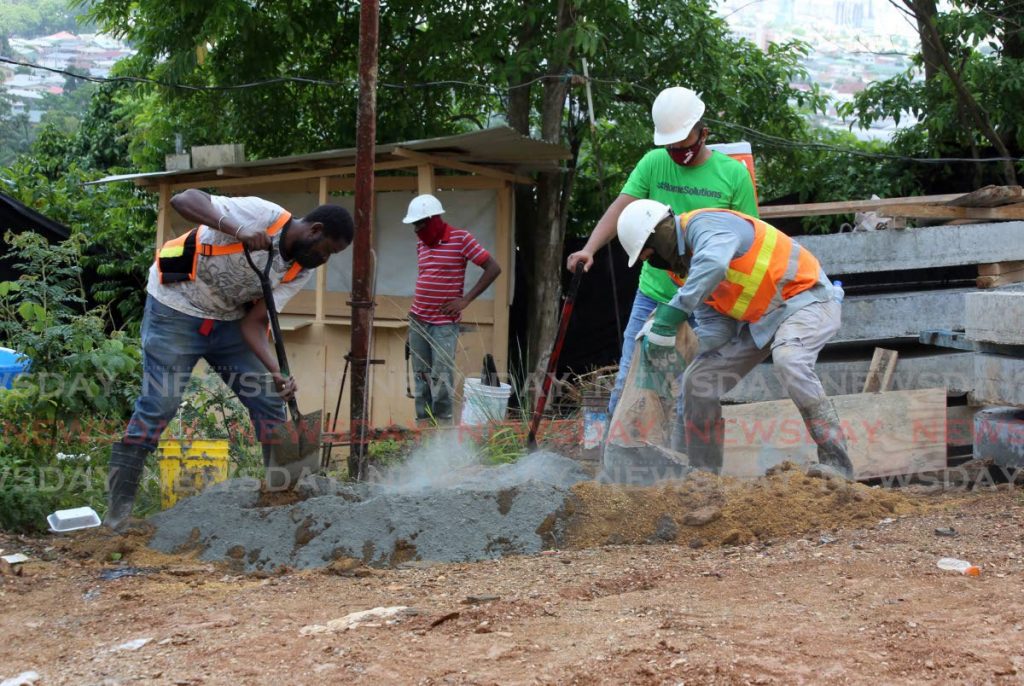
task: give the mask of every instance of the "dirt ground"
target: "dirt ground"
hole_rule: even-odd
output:
[[[581,510],[593,523],[574,539],[590,547],[474,563],[444,564],[412,563],[404,569],[372,570],[354,561],[339,561],[332,569],[285,573],[265,578],[235,575],[227,566],[156,554],[140,546],[141,538],[21,539],[0,534],[4,553],[27,552],[34,561],[0,572],[0,680],[34,669],[41,684],[535,684],[1024,683],[1024,491],[1005,487],[967,494],[896,493],[862,487],[802,516],[803,534],[784,518],[797,504],[771,509],[755,496],[721,499],[712,521],[667,532],[661,507],[645,508],[643,491],[620,492],[618,506],[592,492],[580,494]],[[410,608],[394,618],[321,634],[311,628],[358,611],[391,605]],[[980,578],[937,570],[937,558],[959,556],[981,566]],[[864,505],[836,521],[827,516],[840,500]],[[653,528],[676,543],[634,544]],[[745,508],[744,523],[763,511],[765,524],[737,528],[735,516]],[[105,580],[128,565],[143,573]],[[690,528],[709,527],[703,539]]]

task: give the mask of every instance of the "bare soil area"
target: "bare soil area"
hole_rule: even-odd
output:
[[[33,561],[0,571],[0,680],[34,669],[41,684],[601,684],[1024,683],[1024,492],[1006,487],[965,494],[906,493],[867,488],[822,492],[806,503],[787,495],[769,478],[760,486],[702,487],[695,512],[693,492],[676,511],[668,503],[684,500],[672,489],[601,491],[590,485],[580,486],[572,549],[475,563],[437,564],[414,562],[398,569],[370,569],[353,559],[339,560],[330,568],[257,577],[239,575],[228,565],[154,553],[144,547],[145,536],[107,537],[95,532],[75,537],[27,539],[0,535],[3,553],[26,552]],[[409,609],[343,631],[311,628],[362,610],[397,606]],[[936,569],[937,558],[962,557],[982,567],[978,578]]]

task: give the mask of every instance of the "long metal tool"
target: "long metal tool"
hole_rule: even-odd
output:
[[[287,404],[293,422],[283,422],[275,427],[272,439],[269,464],[266,475],[267,487],[271,490],[282,490],[293,487],[302,475],[319,472],[322,426],[322,414],[320,410],[303,416],[299,411],[294,395]],[[245,257],[259,278],[270,324],[281,374],[290,378],[290,371],[269,276],[274,254],[273,247],[269,248],[265,267],[261,270],[254,260],[248,248],[243,245]]]
[[[527,445],[529,450],[533,451],[537,449],[536,435],[550,389],[557,370],[557,365],[563,345],[583,272],[583,263],[577,263],[561,312],[559,327],[542,384],[542,390],[537,400],[534,412],[531,419]]]

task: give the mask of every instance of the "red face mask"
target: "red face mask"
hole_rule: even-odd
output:
[[[429,247],[434,247],[441,241],[444,236],[445,228],[445,223],[438,214],[429,218],[421,224],[416,225],[416,235],[423,243]]]
[[[691,166],[695,161],[699,152],[704,144],[704,135],[702,131],[698,139],[693,145],[685,147],[680,147],[666,148],[671,159],[677,164],[683,166]]]

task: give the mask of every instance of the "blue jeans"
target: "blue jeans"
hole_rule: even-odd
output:
[[[249,412],[258,439],[265,444],[271,441],[274,427],[286,419],[285,405],[274,389],[267,369],[245,343],[241,334],[240,321],[214,321],[208,336],[199,332],[204,320],[184,314],[166,306],[149,295],[146,301],[142,330],[143,366],[142,389],[124,436],[124,443],[141,446],[151,451],[155,449],[161,434],[177,412],[193,368],[200,358],[205,359],[233,391]]]
[[[417,421],[432,419],[447,423],[452,420],[452,402],[455,361],[459,331],[459,324],[430,324],[410,314],[410,325],[408,339],[415,384],[415,408]]]
[[[613,416],[628,374],[636,343],[636,336],[642,328],[648,318],[655,309],[658,303],[638,290],[635,296],[629,319],[623,335],[623,341],[619,368],[609,402],[609,417]]]

